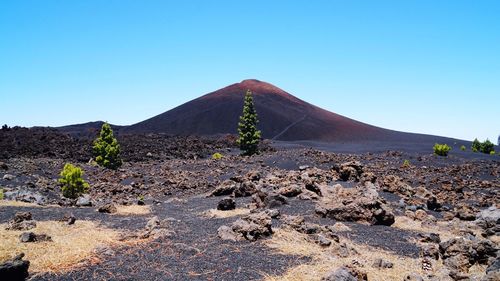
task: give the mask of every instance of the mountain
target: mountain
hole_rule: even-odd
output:
[[[236,83],[188,102],[154,117],[121,129],[121,133],[164,133],[176,135],[196,135],[235,134],[237,130],[237,124],[242,111],[244,94],[248,89],[253,92],[255,105],[260,121],[258,127],[262,132],[263,138],[270,139],[288,141],[309,140],[326,142],[383,140],[398,141],[416,141],[429,138],[432,136],[399,132],[385,129],[362,123],[320,108],[304,101],[271,84],[257,80],[252,79]]]

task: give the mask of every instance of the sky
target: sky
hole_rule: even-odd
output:
[[[306,101],[336,113],[370,124],[395,130],[439,135],[467,140],[488,138],[496,143],[500,130],[500,1],[423,0],[383,1],[330,0],[326,1],[242,1],[195,0],[171,1],[128,0],[45,1],[0,0],[0,123],[12,126],[57,126],[101,120],[120,125],[133,124],[166,111],[200,96],[241,80],[253,78],[271,83]]]

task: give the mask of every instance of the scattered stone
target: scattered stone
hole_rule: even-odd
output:
[[[8,165],[6,163],[2,162],[0,162],[0,169],[4,170],[8,170]]]
[[[381,184],[382,190],[387,192],[394,193],[405,196],[411,196],[415,193],[415,189],[406,183],[400,178],[397,176],[391,175],[389,175],[384,177],[382,182]]]
[[[36,234],[32,232],[25,232],[20,235],[20,242],[24,243],[35,242],[41,242],[52,241],[52,239],[49,235],[43,234]]]
[[[439,244],[441,242],[440,235],[435,233],[419,233],[418,236],[421,237],[420,242],[427,243],[435,243]]]
[[[103,213],[116,213],[117,211],[117,209],[115,205],[111,203],[108,203],[98,208],[98,212]]]
[[[351,162],[347,162],[340,165],[339,174],[340,172],[340,178],[344,181],[359,181],[360,177],[363,172],[363,167],[360,162],[356,161],[349,161]]]
[[[238,241],[240,238],[240,236],[231,229],[233,228],[224,225],[220,227],[219,228],[217,231],[218,236],[223,240]]]
[[[281,195],[288,197],[294,197],[302,193],[302,188],[299,186],[295,184],[293,184],[291,185],[285,186],[279,189],[278,193]]]
[[[357,250],[354,248],[345,243],[340,243],[338,246],[334,247],[334,248],[333,252],[340,257],[345,258],[346,258],[352,255],[359,254]]]
[[[308,169],[311,167],[308,165],[302,165],[300,166],[299,167],[299,171],[303,171]]]
[[[375,183],[377,179],[377,177],[374,173],[370,172],[365,172],[361,175],[360,182],[362,183],[366,183],[370,182],[371,183]]]
[[[465,204],[463,204],[457,208],[455,208],[456,217],[457,217],[462,220],[468,221],[472,221],[476,219],[476,216],[477,210],[470,206]]]
[[[6,229],[7,230],[11,230],[24,231],[32,229],[36,227],[36,223],[33,219],[32,221],[32,216],[30,212],[17,212],[12,220],[8,222]]]
[[[420,250],[420,256],[424,258],[428,258],[427,257],[437,260],[439,259],[439,248],[435,245],[424,245]]]
[[[225,198],[220,201],[219,202],[217,206],[217,210],[227,211],[228,210],[233,210],[236,208],[236,204],[234,200],[231,198]]]
[[[346,221],[365,222],[374,225],[382,225],[391,226],[395,221],[394,216],[387,206],[385,206],[382,198],[378,197],[378,194],[373,194],[369,191],[357,189],[346,189],[341,187],[337,187],[335,192],[336,194],[327,199],[324,199],[316,208],[316,213],[322,216],[334,219],[340,221]]]
[[[17,223],[19,222],[32,220],[32,214],[29,212],[16,212],[12,221]]]
[[[5,174],[3,177],[4,180],[6,180],[10,181],[15,179],[15,176],[11,174]]]
[[[423,210],[419,209],[418,211],[417,209],[414,215],[414,219],[421,221],[424,221],[427,217],[428,216],[426,212]]]
[[[250,214],[234,222],[231,227],[225,226],[221,226],[218,230],[218,234],[221,239],[237,241],[244,240],[254,241],[260,238],[272,235],[272,220],[270,216],[264,212]]]
[[[341,267],[339,268],[331,271],[326,274],[321,280],[322,281],[359,281],[368,280],[367,277],[366,273],[361,272],[358,270],[348,267]]]
[[[483,264],[487,264],[489,259],[496,257],[497,252],[498,250],[493,242],[487,239],[481,240],[469,240],[461,237],[459,238],[454,238],[440,243],[439,246],[440,253],[445,265],[449,267],[453,271],[467,273],[469,268],[476,263]]]
[[[295,229],[297,229],[301,227],[304,224],[305,220],[303,216],[302,216],[283,215],[281,217],[282,224],[287,225]]]
[[[500,209],[498,209],[494,206],[489,208],[478,213],[476,217],[476,224],[481,227],[483,231],[482,236],[487,237],[496,235],[500,235]]]
[[[236,183],[230,180],[225,180],[212,191],[211,196],[223,196],[230,195],[235,191],[236,187]]]
[[[428,209],[434,211],[440,211],[442,207],[442,205],[435,196],[431,196],[431,197],[427,199],[427,203],[426,204]]]
[[[17,281],[22,281],[26,279],[29,275],[28,271],[30,263],[29,261],[23,259],[25,253],[21,253],[21,254],[15,257],[14,259],[6,261],[0,265],[0,277],[2,277],[2,280]]]
[[[279,194],[262,192],[258,192],[252,195],[252,199],[255,204],[258,208],[276,208],[281,206],[287,204],[287,198]]]
[[[92,203],[90,195],[86,194],[80,196],[77,200],[75,205],[79,207],[90,206],[92,206]]]
[[[277,209],[266,209],[264,212],[272,218],[274,218],[275,219],[280,217],[280,211]]]
[[[20,235],[20,242],[25,243],[30,242],[34,242],[35,240],[35,234],[32,232],[25,232]]]
[[[321,234],[317,234],[312,236],[314,242],[322,247],[327,247],[331,246],[332,242],[332,241],[326,238],[322,235]]]
[[[60,221],[65,222],[66,222],[67,225],[72,225],[76,222],[76,218],[72,213],[68,213],[63,216]]]
[[[384,269],[389,268],[393,268],[394,264],[392,262],[381,259],[382,258],[377,258],[374,262],[372,266],[375,268],[380,268]]]
[[[257,192],[256,184],[251,181],[245,181],[238,185],[237,185],[234,191],[234,196],[237,197],[245,197],[250,196]]]

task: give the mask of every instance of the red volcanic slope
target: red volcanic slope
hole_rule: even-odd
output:
[[[305,140],[323,141],[382,140],[399,140],[404,141],[409,138],[413,140],[420,135],[410,134],[383,129],[356,121],[334,113],[327,111],[303,101],[268,83],[255,80],[245,80],[240,83],[237,83],[200,97],[159,115],[138,123],[121,129],[120,132],[127,133],[164,133],[176,135],[210,135],[232,133],[237,133],[237,124],[242,111],[244,94],[248,89],[253,92],[255,105],[260,121],[258,127],[262,132],[263,138],[288,141]]]

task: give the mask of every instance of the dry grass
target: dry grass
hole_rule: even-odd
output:
[[[411,258],[397,255],[394,253],[362,244],[357,244],[345,239],[341,239],[341,242],[356,249],[357,253],[353,253],[349,256],[345,258],[339,256],[335,254],[335,246],[323,248],[307,239],[307,236],[290,229],[276,229],[272,239],[264,241],[265,245],[280,253],[288,255],[306,256],[312,258],[311,262],[299,265],[290,269],[280,276],[272,276],[264,274],[266,281],[306,281],[319,280],[328,272],[342,266],[357,264],[360,270],[366,272],[368,276],[368,280],[403,280],[407,273],[417,273],[425,276],[430,272],[424,272],[421,267],[421,260],[416,258]],[[391,262],[394,264],[393,268],[383,269],[378,269],[371,266],[378,257]],[[434,264],[433,273],[439,276],[442,265],[441,261],[438,261]],[[484,268],[479,268],[470,273],[479,275],[484,274]]]
[[[147,215],[151,213],[151,207],[147,205],[118,205],[117,207],[116,205],[117,211],[115,214],[122,215]]]
[[[0,200],[0,207],[31,207],[46,208],[51,207],[49,208],[61,207],[57,205],[39,205],[35,203],[31,203],[19,201],[5,200]]]
[[[470,222],[461,221],[457,220],[451,221],[438,221],[432,225],[432,227],[424,225],[419,221],[410,218],[405,216],[395,216],[395,223],[391,226],[393,227],[405,230],[430,233],[436,233],[440,235],[441,240],[445,241],[454,238],[458,236],[464,236],[459,232],[462,230],[468,230],[473,232],[476,236],[480,236],[480,229],[474,224]]]
[[[26,254],[26,259],[30,261],[30,271],[35,272],[63,272],[79,266],[80,263],[92,256],[94,250],[98,247],[111,244],[117,241],[119,234],[116,230],[105,228],[92,221],[82,221],[78,220],[74,225],[67,225],[61,222],[55,221],[43,221],[37,222],[37,227],[29,231],[39,234],[49,234],[52,238],[53,242],[21,243],[18,236],[24,231],[17,231],[5,230],[6,224],[0,224],[0,262],[9,259],[22,252]]]
[[[246,215],[250,213],[250,209],[239,208],[237,208],[233,210],[224,211],[213,209],[211,209],[202,213],[203,216],[210,218],[226,218],[238,216],[242,215]]]

